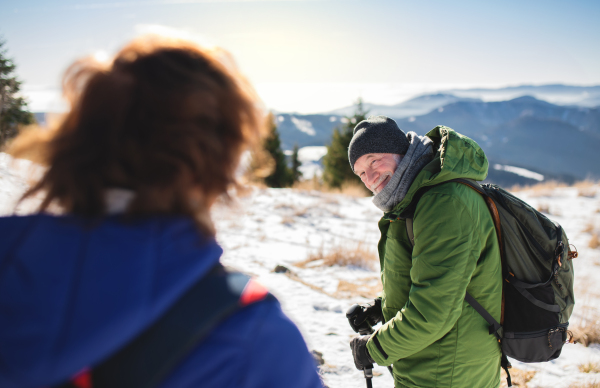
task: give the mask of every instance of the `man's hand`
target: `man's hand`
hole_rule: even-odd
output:
[[[350,346],[352,350],[354,361],[356,368],[360,370],[364,370],[366,368],[372,368],[374,361],[370,356],[366,347],[366,345],[371,336],[370,335],[353,338],[350,343]]]
[[[360,308],[355,308],[352,312],[348,311],[347,316],[348,320],[353,330],[358,333],[375,325],[383,320],[381,302],[381,298],[376,298],[372,303],[358,306]]]

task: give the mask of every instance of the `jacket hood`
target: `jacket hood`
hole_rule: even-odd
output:
[[[445,126],[437,126],[426,134],[434,143],[433,148],[437,151],[432,161],[426,165],[416,177],[404,198],[391,212],[400,214],[406,209],[419,189],[423,187],[436,185],[452,179],[461,178],[483,181],[487,176],[488,170],[488,161],[481,147],[473,140]]]
[[[36,387],[56,384],[71,376],[75,372],[96,363],[117,350],[154,321],[198,279],[210,270],[218,261],[222,251],[213,239],[203,239],[191,219],[158,217],[124,222],[120,216],[109,217],[93,224],[73,216],[32,215],[0,218],[0,338],[0,387]]]

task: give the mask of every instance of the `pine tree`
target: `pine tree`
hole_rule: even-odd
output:
[[[0,38],[0,148],[17,135],[18,131],[19,125],[25,125],[34,123],[34,117],[27,109],[27,104],[23,97],[18,97],[21,83],[14,74],[16,67],[12,60],[6,58],[6,49],[4,49],[5,41]]]
[[[348,147],[353,135],[353,130],[357,123],[365,119],[368,112],[364,111],[362,99],[359,98],[356,103],[354,115],[346,118],[346,123],[342,126],[334,129],[331,142],[327,147],[327,153],[323,159],[324,170],[323,173],[323,180],[329,187],[336,188],[340,188],[345,182],[354,182],[362,184],[359,178],[355,175],[350,166],[348,158]]]
[[[295,144],[293,149],[292,158],[292,165],[291,169],[292,179],[293,183],[292,184],[299,181],[302,176],[302,172],[298,169],[301,165],[301,163],[298,158],[298,154],[299,148],[297,144]]]
[[[293,182],[292,175],[289,167],[288,167],[285,155],[281,149],[281,143],[278,130],[273,116],[269,115],[268,122],[270,126],[270,131],[264,142],[264,149],[272,156],[274,163],[274,167],[272,173],[265,177],[264,181],[267,186],[272,187],[279,188],[291,186]]]

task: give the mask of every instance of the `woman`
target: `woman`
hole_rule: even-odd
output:
[[[24,196],[42,195],[40,214],[0,218],[0,387],[98,386],[95,371],[164,318],[185,295],[217,266],[222,250],[216,243],[209,211],[215,200],[236,185],[235,172],[242,151],[259,138],[262,126],[252,89],[233,68],[220,62],[218,52],[205,51],[187,42],[145,38],[130,42],[108,66],[82,59],[67,69],[63,88],[72,108],[58,128],[44,138],[17,138],[15,154],[37,152],[49,168]],[[190,342],[175,362],[167,362],[154,387],[322,387],[312,358],[297,328],[283,313],[272,297],[254,302],[228,316],[198,342]],[[201,318],[212,312],[201,310],[221,294],[209,293],[199,298],[195,307]],[[47,213],[58,208],[62,216]]]

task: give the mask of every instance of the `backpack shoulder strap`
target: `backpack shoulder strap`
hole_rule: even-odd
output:
[[[424,194],[431,189],[437,186],[450,182],[455,182],[463,184],[470,187],[478,192],[485,197],[487,197],[487,195],[481,186],[475,181],[459,178],[450,180],[430,186],[420,188],[414,196],[411,202],[407,207],[400,215],[400,217],[405,219],[406,223],[406,228],[410,243],[414,247],[414,242],[413,219],[415,211],[419,201]],[[499,217],[498,220],[499,223]]]
[[[108,359],[96,366],[89,372],[79,374],[68,383],[59,387],[98,388],[157,387],[180,362],[223,320],[242,308],[252,303],[267,299],[275,299],[264,287],[242,273],[229,271],[219,264],[189,290],[160,318],[131,342]]]
[[[440,183],[455,182],[460,183],[478,192],[484,199],[491,214],[496,230],[501,252],[502,268],[504,261],[503,245],[501,235],[501,227],[499,213],[495,203],[488,195],[480,184],[473,180],[459,178]],[[498,331],[502,326],[468,293],[466,293],[465,300],[469,304],[487,321],[490,326],[490,334],[494,333],[498,337]],[[426,191],[423,191],[419,196],[414,199],[408,207],[413,209],[409,217],[405,218],[407,234],[410,242],[414,248],[414,238],[413,221],[412,217],[416,208],[416,203]],[[501,322],[503,322],[504,310],[504,294],[503,292],[501,315]],[[429,188],[436,187],[431,185]]]
[[[500,246],[502,261],[504,261],[504,248],[502,242],[502,231],[499,213],[496,205],[492,198],[490,198],[483,188],[478,182],[469,179],[457,178],[438,184],[439,185],[451,182],[455,182],[460,183],[478,192],[484,199],[492,217],[496,230]],[[418,202],[425,192],[438,185],[433,185],[419,190],[407,208],[407,210],[401,214],[401,217],[405,218],[407,222],[406,223],[407,232],[412,245],[414,246],[414,236],[412,219]]]

